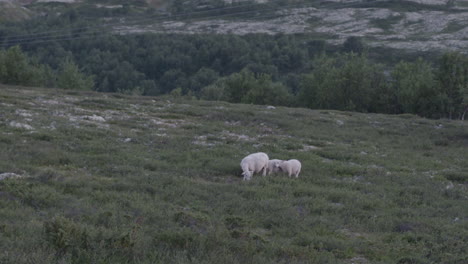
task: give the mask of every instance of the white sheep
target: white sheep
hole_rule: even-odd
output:
[[[268,161],[267,171],[267,175],[270,175],[271,173],[275,173],[280,171],[279,166],[279,164],[283,161],[278,159],[277,159],[273,159]]]
[[[295,159],[290,159],[292,160],[282,161],[279,164],[279,169],[283,172],[287,173],[290,178],[293,175],[295,175],[296,179],[298,177],[301,170],[301,162]]]
[[[269,158],[267,154],[262,152],[257,152],[259,153],[254,153],[249,155],[242,159],[240,165],[242,169],[243,173],[241,174],[244,176],[243,180],[250,180],[254,173],[258,173],[262,171],[263,169],[263,176],[266,176],[266,174]]]

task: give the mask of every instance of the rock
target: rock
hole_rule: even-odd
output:
[[[0,174],[0,180],[4,180],[10,178],[21,178],[24,176],[15,173],[7,172],[8,173],[4,173]]]
[[[9,124],[11,126],[17,128],[19,128],[27,130],[32,130],[35,129],[31,126],[27,124],[21,123],[15,121],[11,121]]]
[[[445,189],[448,190],[453,189],[455,187],[453,183],[451,182],[450,182],[446,185]]]
[[[106,121],[103,117],[99,116],[93,114],[92,116],[84,116],[83,119],[93,121],[100,122],[104,122]]]

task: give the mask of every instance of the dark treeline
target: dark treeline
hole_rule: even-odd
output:
[[[350,38],[340,47],[329,46],[325,42],[306,35],[248,35],[244,36],[228,35],[203,35],[143,34],[145,35],[107,36],[69,41],[25,44],[0,51],[0,83],[80,89],[91,89],[96,91],[146,95],[158,95],[169,94],[209,100],[220,100],[237,103],[246,103],[309,107],[313,108],[397,114],[410,113],[432,118],[464,118],[468,103],[468,56],[458,53],[446,53],[431,61],[419,58],[390,65],[376,62],[366,51],[360,39]]]
[[[190,35],[151,34],[147,35],[110,36],[72,42],[62,45],[58,43],[43,45],[23,46],[24,50],[38,58],[41,63],[49,65],[53,68],[58,68],[64,57],[70,57],[86,74],[94,76],[95,84],[94,90],[106,92],[125,92],[132,93],[137,92],[147,95],[157,95],[169,93],[175,89],[180,88],[182,94],[187,95],[200,96],[202,88],[223,77],[240,72],[245,69],[255,74],[267,74],[275,81],[287,82],[291,79],[296,81],[296,85],[291,85],[294,81],[289,81],[291,88],[297,92],[299,75],[306,72],[313,57],[323,52],[325,48],[324,41],[309,40],[299,37],[284,35],[271,37],[266,35],[252,35],[241,37],[233,35]]]

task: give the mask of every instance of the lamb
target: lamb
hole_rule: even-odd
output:
[[[279,169],[284,172],[289,174],[287,175],[290,177],[293,175],[295,175],[296,179],[298,177],[301,170],[301,162],[295,159],[290,159],[292,160],[282,161],[279,164]]]
[[[277,159],[273,159],[268,161],[267,171],[267,175],[270,175],[271,173],[275,173],[280,171],[279,166],[279,164],[283,161],[278,159]]]
[[[262,152],[257,152],[259,153],[254,153],[249,155],[242,159],[240,165],[243,171],[242,175],[244,176],[243,180],[250,180],[254,173],[258,173],[262,171],[263,171],[263,176],[266,176],[267,169],[269,158],[267,154]]]

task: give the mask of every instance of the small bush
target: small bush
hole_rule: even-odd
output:
[[[81,249],[88,250],[90,246],[89,235],[87,230],[81,227],[77,224],[70,220],[63,217],[56,217],[51,220],[44,222],[44,232],[46,240],[49,246],[55,250],[57,255],[61,256],[70,252],[75,251]]]
[[[453,181],[459,183],[467,183],[468,181],[468,173],[458,172],[448,172],[450,173],[445,173],[444,175],[447,180]]]
[[[154,243],[158,245],[162,245],[167,247],[169,249],[187,249],[191,247],[198,240],[199,236],[195,233],[187,229],[183,229],[178,231],[163,231],[156,235],[154,239]]]
[[[52,135],[43,133],[35,133],[31,135],[33,136],[32,137],[36,140],[44,141],[48,141],[49,142],[53,140],[55,138]]]

